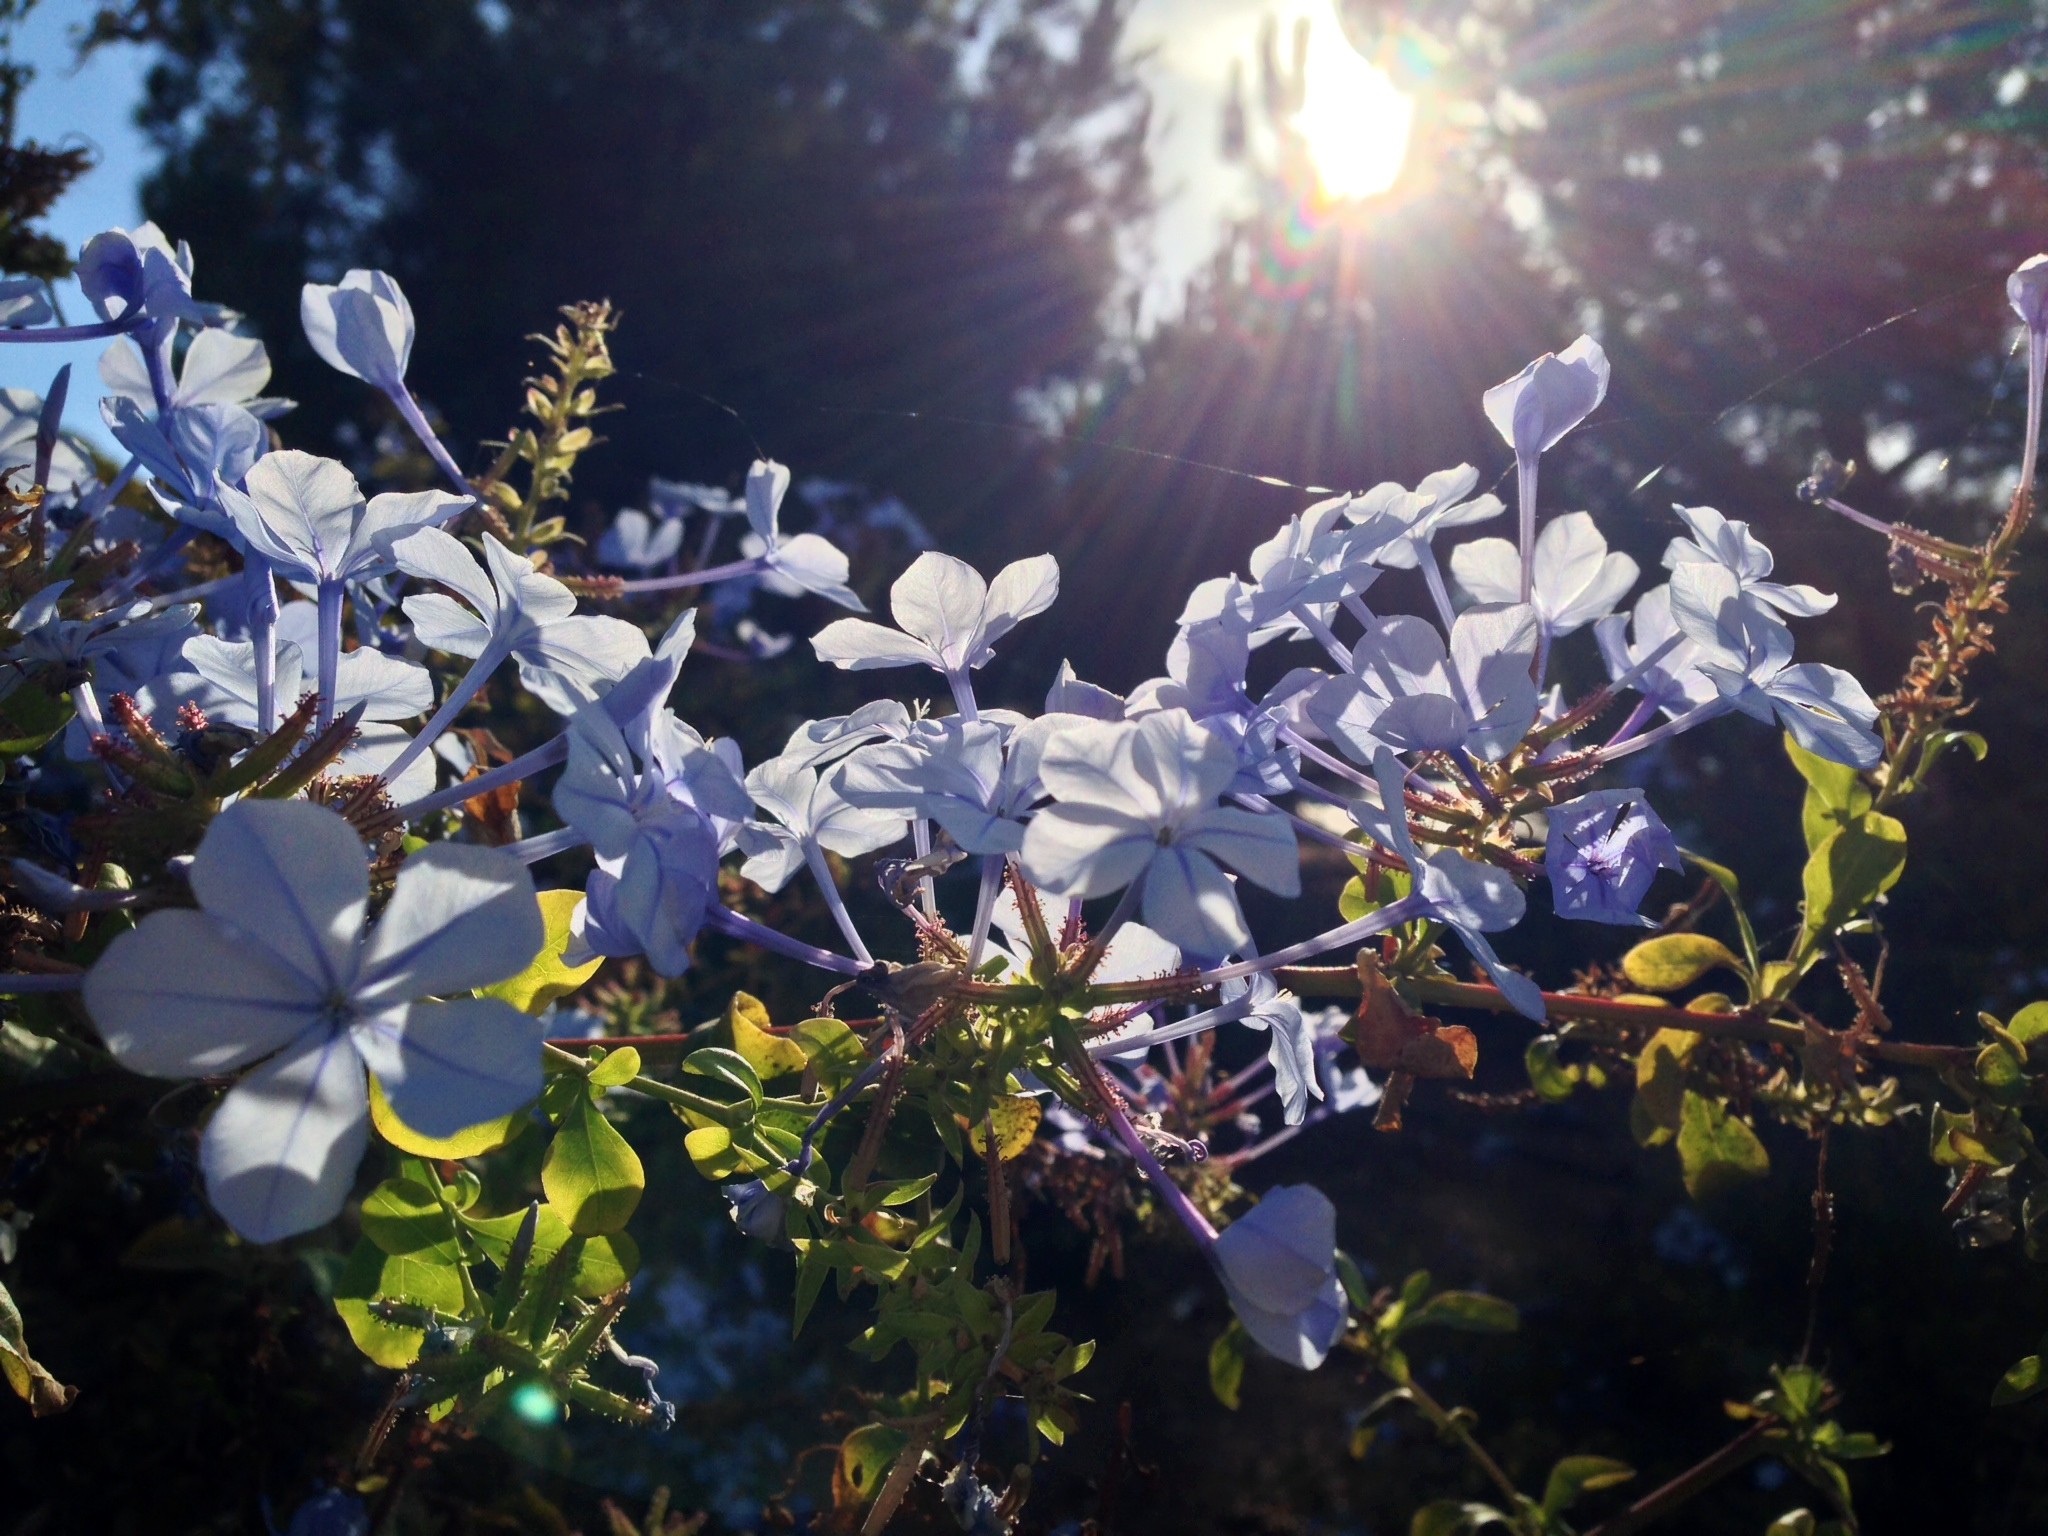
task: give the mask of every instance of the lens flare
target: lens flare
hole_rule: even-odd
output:
[[[1387,191],[1398,178],[1407,157],[1415,109],[1413,98],[1398,89],[1387,73],[1352,48],[1333,13],[1311,22],[1305,65],[1304,101],[1293,123],[1303,140],[1322,194],[1332,201],[1368,198]]]

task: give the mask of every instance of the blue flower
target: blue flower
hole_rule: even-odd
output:
[[[1347,1322],[1346,1298],[1336,1271],[1335,1210],[1328,1198],[1310,1185],[1278,1187],[1265,1195],[1254,1209],[1225,1229],[1216,1239],[1210,1252],[1239,1321],[1257,1344],[1281,1360],[1306,1370],[1318,1367],[1343,1333]]]
[[[1678,844],[1638,788],[1594,791],[1550,810],[1545,860],[1556,912],[1562,917],[1622,925],[1652,926],[1638,909],[1658,869],[1682,869]]]

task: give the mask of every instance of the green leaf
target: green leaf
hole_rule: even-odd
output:
[[[1622,968],[1630,983],[1646,991],[1665,994],[1686,987],[1719,965],[1741,973],[1744,965],[1724,944],[1708,935],[1686,932],[1658,936],[1639,943],[1623,957]]]
[[[1985,737],[1973,731],[1954,730],[1932,732],[1927,739],[1919,763],[1914,772],[1915,780],[1923,780],[1942,755],[1955,746],[1961,746],[1967,749],[1978,763],[1984,762],[1988,753],[1988,743]]]
[[[637,1049],[631,1046],[622,1046],[609,1050],[594,1067],[587,1080],[592,1089],[624,1086],[641,1073],[642,1059]]]
[[[32,1416],[40,1418],[68,1409],[77,1396],[78,1388],[59,1383],[47,1369],[34,1359],[27,1345],[23,1320],[7,1289],[0,1285],[0,1374],[17,1396],[29,1405]]]
[[[572,1288],[577,1295],[593,1300],[609,1294],[632,1277],[639,1267],[639,1251],[629,1235],[622,1232],[586,1240],[572,1276]],[[482,1218],[464,1215],[462,1223],[486,1258],[503,1270],[509,1260],[511,1246],[524,1219],[523,1210],[499,1216]],[[573,1236],[565,1219],[551,1206],[540,1207],[527,1272],[529,1276],[539,1272]]]
[[[841,1443],[839,1463],[843,1480],[863,1504],[870,1501],[879,1490],[890,1468],[908,1444],[908,1437],[901,1431],[882,1425],[867,1425],[853,1432]]]
[[[1575,1074],[1560,1060],[1558,1036],[1544,1035],[1533,1039],[1525,1050],[1524,1064],[1531,1084],[1538,1096],[1547,1102],[1559,1102],[1570,1097],[1576,1082]]]
[[[479,995],[501,999],[526,1013],[536,1015],[583,985],[602,965],[602,957],[574,967],[565,964],[562,957],[571,936],[571,919],[584,894],[579,890],[565,889],[537,893],[547,935],[539,952],[520,973],[481,990]]]
[[[1677,1145],[1687,1191],[1696,1201],[1768,1173],[1767,1151],[1749,1125],[1731,1114],[1725,1104],[1688,1089],[1682,1099]]]
[[[1841,827],[1857,819],[1871,808],[1874,799],[1856,769],[1824,759],[1803,749],[1788,733],[1783,739],[1786,752],[1808,786],[1801,818],[1806,842],[1810,853]]]
[[[1765,1531],[1765,1536],[1815,1536],[1817,1525],[1816,1519],[1808,1509],[1801,1508],[1792,1510],[1772,1521]]]
[[[744,1166],[744,1154],[733,1145],[731,1130],[722,1126],[707,1126],[689,1131],[685,1138],[686,1151],[697,1171],[708,1180],[721,1181],[732,1178]]]
[[[637,1207],[645,1184],[643,1167],[633,1149],[586,1096],[578,1096],[549,1146],[542,1168],[542,1183],[549,1203],[557,1208],[577,1236],[593,1236],[621,1231]]]
[[[51,694],[38,684],[30,683],[17,688],[0,703],[0,757],[9,758],[31,754],[42,748],[69,724],[74,712],[68,696]]]
[[[683,1072],[713,1079],[737,1089],[758,1106],[764,1095],[759,1076],[745,1058],[736,1051],[720,1047],[704,1047],[693,1052],[682,1061]]]
[[[380,1183],[363,1202],[360,1218],[364,1234],[386,1255],[416,1254],[435,1263],[456,1264],[462,1260],[454,1222],[431,1189],[412,1180],[400,1178]]]
[[[1640,1146],[1658,1146],[1672,1139],[1680,1129],[1688,1058],[1702,1037],[1693,1032],[1667,1028],[1658,1030],[1641,1051],[1636,1062],[1637,1094],[1631,1109],[1632,1130]]]
[[[1824,939],[1868,907],[1900,878],[1906,861],[1906,832],[1902,823],[1881,813],[1867,812],[1828,835],[1808,859],[1803,876],[1805,903],[1804,924],[1797,953],[1810,955]]]
[[[987,1156],[990,1127],[992,1126],[1001,1161],[1010,1161],[1020,1156],[1031,1143],[1044,1112],[1037,1098],[1030,1095],[1007,1095],[991,1101],[986,1119],[968,1126],[969,1141],[976,1153]]]
[[[764,1081],[784,1074],[804,1071],[809,1057],[799,1040],[772,1033],[772,1020],[764,1004],[747,992],[735,992],[727,1008],[725,1018],[733,1048]]]
[[[373,1362],[390,1369],[404,1369],[417,1359],[426,1331],[386,1322],[374,1315],[372,1305],[382,1299],[428,1308],[446,1316],[460,1315],[464,1301],[460,1278],[455,1266],[425,1262],[417,1255],[387,1255],[367,1238],[357,1245],[336,1280],[332,1303],[359,1350]]]
[[[1569,1508],[1585,1494],[1617,1485],[1635,1477],[1634,1469],[1619,1460],[1595,1455],[1578,1455],[1563,1458],[1552,1468],[1547,1481],[1541,1510],[1547,1515],[1557,1515]]]
[[[1240,1407],[1240,1394],[1247,1356],[1247,1337],[1241,1325],[1234,1319],[1213,1343],[1208,1355],[1209,1379],[1213,1394],[1223,1406],[1233,1411]]]
[[[805,1020],[795,1026],[793,1036],[822,1083],[836,1092],[866,1065],[866,1052],[859,1037],[839,1019],[821,1016]]]
[[[1992,1406],[2003,1406],[2026,1400],[2048,1389],[2048,1369],[2044,1369],[2043,1356],[2031,1355],[2020,1359],[2002,1375],[1991,1396]]]
[[[1482,1293],[1462,1291],[1444,1291],[1431,1296],[1409,1314],[1404,1328],[1432,1326],[1477,1333],[1509,1333],[1519,1328],[1518,1308],[1506,1300]]]
[[[2028,1005],[2015,1014],[2005,1027],[2007,1032],[2027,1048],[2030,1057],[2036,1054],[2036,1043],[2048,1040],[2048,1002],[2037,1002]]]

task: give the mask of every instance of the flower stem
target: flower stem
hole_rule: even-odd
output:
[[[623,596],[688,589],[727,580],[756,575],[768,568],[766,557],[753,557],[722,565],[671,576],[630,580],[621,583],[618,590]]]
[[[870,966],[875,962],[851,919],[821,846],[808,837],[803,844],[806,863],[830,912],[862,968]]]
[[[436,465],[458,490],[473,497],[477,494],[474,486],[464,474],[425,416],[408,386],[401,380],[387,390],[387,396]]]
[[[793,938],[721,906],[713,906],[707,910],[705,925],[770,951],[811,965],[822,970],[848,976],[860,975],[869,965]]]

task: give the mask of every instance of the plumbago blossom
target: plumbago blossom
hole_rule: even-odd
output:
[[[545,1384],[618,1419],[663,1423],[668,1404],[596,1386],[563,1351],[598,1346],[550,1254],[620,1236],[634,1201],[597,1100],[625,1086],[680,1113],[695,1166],[725,1189],[742,1232],[796,1255],[804,1296],[877,1284],[877,1347],[911,1344],[922,1403],[980,1434],[983,1383],[1026,1398],[1029,1423],[1064,1433],[1081,1356],[977,1270],[963,1203],[986,1198],[990,1247],[1008,1251],[1011,1177],[1041,1123],[1047,1149],[1137,1180],[1210,1262],[1246,1339],[1306,1370],[1342,1344],[1366,1350],[1329,1199],[1305,1184],[1250,1195],[1235,1179],[1261,1155],[1339,1113],[1397,1110],[1417,1078],[1471,1074],[1470,1032],[1429,1019],[1426,1005],[1548,1016],[1573,1006],[1511,963],[1536,881],[1559,920],[1644,927],[1661,878],[1692,864],[1642,788],[1600,776],[1695,729],[1762,721],[1794,742],[1836,836],[1889,837],[1877,795],[1926,770],[1946,704],[1881,708],[1847,671],[1795,657],[1794,627],[1826,616],[1834,599],[1778,574],[1749,523],[1681,506],[1654,585],[1583,510],[1541,518],[1540,465],[1606,397],[1607,360],[1590,337],[1534,362],[1479,402],[1515,458],[1517,538],[1472,536],[1505,510],[1470,464],[1316,501],[1187,597],[1159,671],[1122,696],[1061,668],[1044,695],[997,664],[1018,627],[1054,609],[1061,571],[1048,554],[981,571],[927,549],[888,587],[890,623],[840,617],[810,636],[818,662],[898,685],[837,716],[777,721],[781,750],[747,759],[760,722],[719,718],[720,671],[773,652],[825,600],[865,613],[832,520],[844,487],[811,487],[820,532],[781,528],[790,470],[764,457],[732,488],[661,481],[583,557],[544,509],[567,471],[466,479],[406,387],[416,328],[399,285],[372,271],[305,288],[302,319],[316,354],[391,399],[447,479],[446,489],[368,495],[345,464],[272,444],[268,355],[191,290],[191,254],[149,228],[98,237],[80,264],[98,325],[59,328],[29,305],[7,313],[0,343],[109,337],[109,422],[131,459],[103,483],[81,456],[55,489],[60,402],[16,401],[48,500],[7,491],[7,717],[60,743],[38,769],[93,814],[12,871],[16,895],[45,912],[4,985],[13,993],[77,989],[108,1053],[134,1072],[203,1082],[187,1114],[209,1199],[236,1232],[261,1243],[315,1230],[345,1210],[376,1128],[419,1161],[367,1197],[358,1267],[381,1276],[352,1324],[493,1341],[471,1377],[417,1356],[422,1405],[464,1410],[532,1354]],[[675,1083],[614,1042],[543,1038],[542,1010],[608,959],[649,1013],[672,1006],[657,979],[700,978],[746,944],[818,972],[820,992],[803,1024],[776,1024],[753,998],[716,998],[717,1043],[691,1036]],[[450,1136],[481,1150],[529,1124],[551,1139],[535,1204],[481,1216],[437,1184]],[[529,401],[566,463],[604,375],[608,311],[575,308]],[[1981,552],[1884,524],[1888,542],[1941,581]],[[912,1142],[968,1175],[940,1187],[892,1171]],[[2024,268],[2013,296],[2032,338],[2048,332],[2044,279]],[[1387,573],[1419,572],[1425,612],[1389,610]],[[1328,922],[1290,900],[1356,870]],[[403,1248],[413,1219],[446,1237]],[[1553,678],[1605,678],[1573,699]]]

